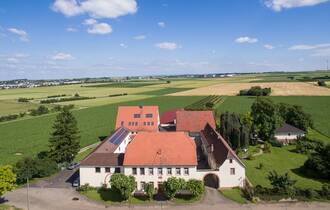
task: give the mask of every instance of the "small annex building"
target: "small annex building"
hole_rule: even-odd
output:
[[[288,144],[295,141],[301,137],[305,136],[305,131],[304,131],[289,124],[285,123],[280,127],[275,130],[274,138],[275,136],[276,140],[283,144]]]

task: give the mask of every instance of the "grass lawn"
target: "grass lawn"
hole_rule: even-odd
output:
[[[308,129],[307,136],[309,138],[314,140],[318,140],[324,143],[325,144],[330,144],[330,137],[326,136],[319,132],[313,129]]]
[[[43,150],[47,149],[48,141],[52,129],[52,125],[56,116],[55,114],[52,114],[28,119],[9,122],[0,124],[0,131],[1,135],[0,140],[0,156],[1,164],[13,164],[23,156],[34,155]],[[173,96],[162,96],[138,100],[106,105],[77,110],[72,111],[77,119],[81,137],[81,146],[83,147],[96,142],[102,137],[109,135],[114,128],[117,109],[118,105],[158,105],[161,113],[168,110],[179,107],[184,107],[187,105],[199,100],[204,97],[194,96],[189,97]]]
[[[311,115],[314,122],[314,126],[316,130],[329,137],[330,137],[330,125],[329,121],[330,117],[330,109],[329,111],[330,103],[330,96],[271,96],[267,98],[269,98],[275,102],[278,103],[282,102],[290,104],[302,106],[305,111]],[[255,97],[243,96],[226,96],[225,100],[222,104],[218,106],[216,112],[218,116],[222,113],[228,111],[230,112],[245,113],[249,111],[252,104],[255,100]]]
[[[247,176],[254,186],[259,185],[266,187],[270,187],[270,184],[267,178],[268,173],[273,170],[277,171],[280,175],[288,172],[292,179],[297,180],[296,186],[307,189],[307,188],[316,189],[321,189],[322,182],[314,179],[304,177],[303,175],[298,172],[298,170],[304,163],[307,159],[307,156],[305,155],[292,152],[295,148],[293,144],[292,146],[287,146],[280,148],[276,147],[272,147],[271,153],[258,156],[253,160],[244,160],[245,165],[246,163],[247,168],[246,172]],[[257,169],[260,163],[264,165],[262,169]]]
[[[241,192],[240,188],[233,188],[231,189],[225,189],[220,191],[221,194],[227,198],[231,200],[241,204],[245,204],[249,202],[242,196],[242,192]]]
[[[0,204],[0,210],[21,210],[17,208],[16,207],[4,204]]]
[[[80,162],[82,160],[91,153],[94,149],[95,148],[90,148],[85,151],[77,154],[74,161],[76,162]]]

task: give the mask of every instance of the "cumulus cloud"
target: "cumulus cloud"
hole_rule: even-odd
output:
[[[27,32],[23,30],[15,28],[8,28],[8,31],[16,35],[18,35],[21,41],[28,42],[29,40]]]
[[[123,48],[127,48],[129,46],[125,45],[127,44],[121,43],[118,45]]]
[[[66,53],[61,52],[57,53],[54,55],[52,57],[53,60],[63,60],[61,61],[69,60],[73,60],[74,58],[71,54],[67,53]]]
[[[165,22],[159,22],[157,23],[159,27],[164,28],[165,28],[166,25]]]
[[[140,35],[133,37],[133,39],[138,40],[142,40],[146,39],[146,36],[144,35]]]
[[[112,32],[112,28],[109,24],[105,23],[98,23],[98,21],[94,19],[86,19],[83,23],[84,25],[88,25],[89,26],[87,30],[88,33],[93,34],[98,34],[102,35],[111,33]]]
[[[269,44],[265,44],[264,47],[265,48],[269,50],[271,50],[275,48],[274,46]]]
[[[170,50],[174,50],[178,48],[180,48],[180,47],[177,43],[171,42],[160,42],[162,43],[157,43],[155,46],[161,49]]]
[[[264,0],[264,3],[267,7],[272,9],[273,10],[278,12],[283,10],[284,9],[288,9],[297,7],[312,6],[330,1],[328,0]]]
[[[240,37],[235,40],[236,43],[241,43],[239,44],[248,43],[250,44],[258,42],[258,39],[257,38],[253,38],[246,36],[244,37]]]
[[[69,17],[83,14],[87,14],[94,18],[115,18],[129,14],[133,14],[137,12],[137,4],[136,0],[83,0],[79,1],[75,0],[55,0],[54,5],[53,3],[52,8],[55,12],[59,12]]]

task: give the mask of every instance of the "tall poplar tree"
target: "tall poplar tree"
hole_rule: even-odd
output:
[[[49,140],[49,147],[50,151],[49,152],[50,158],[59,163],[69,162],[73,161],[79,150],[80,146],[80,138],[76,120],[72,113],[65,107],[57,116],[53,126],[54,131],[53,131]]]

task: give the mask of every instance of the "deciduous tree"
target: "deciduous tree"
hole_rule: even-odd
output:
[[[14,189],[15,188],[16,180],[16,176],[13,171],[11,166],[7,165],[5,166],[0,166],[0,197],[4,195],[5,193],[10,191]]]

